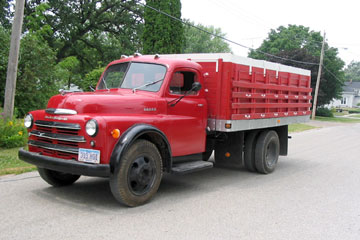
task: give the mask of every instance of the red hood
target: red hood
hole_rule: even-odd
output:
[[[93,113],[100,114],[125,114],[127,113],[132,114],[136,113],[140,114],[145,112],[144,108],[145,109],[151,109],[152,112],[156,112],[157,106],[157,95],[146,95],[139,92],[133,93],[128,91],[125,93],[118,91],[109,91],[104,92],[97,92],[75,93],[70,93],[63,95],[58,95],[54,96],[49,100],[47,108],[59,108],[76,110],[78,114],[89,114]]]

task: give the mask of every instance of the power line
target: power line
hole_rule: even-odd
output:
[[[219,35],[217,35],[206,30],[196,26],[184,21],[158,9],[152,7],[144,4],[140,2],[138,2],[139,4],[143,6],[151,9],[157,12],[173,19],[174,20],[178,21],[185,25],[195,28],[201,31],[223,40],[234,44],[247,49],[259,52],[265,55],[276,58],[282,60],[289,61],[302,64],[313,65],[319,65],[319,63],[315,63],[309,62],[299,61],[291,59],[281,57],[258,50],[239,43]],[[342,80],[341,80],[324,65],[323,64],[324,69],[328,72],[335,78],[339,81],[342,82]],[[318,42],[313,40],[313,42],[319,43]]]
[[[341,82],[342,82],[344,81],[340,79],[333,73],[324,65],[323,64],[324,69],[329,73],[336,79]]]
[[[252,48],[242,44],[229,39],[224,37],[210,32],[206,30],[186,22],[185,22],[181,19],[175,17],[167,13],[153,7],[147,5],[140,2],[137,3],[141,5],[166,16],[172,19],[180,22],[185,25],[195,28],[201,31],[228,42],[247,49],[254,51],[256,51],[267,56],[282,60],[289,61],[296,63],[310,65],[318,65],[320,64],[316,63],[300,61],[295,60],[281,57]]]

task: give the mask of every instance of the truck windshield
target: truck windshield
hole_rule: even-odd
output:
[[[136,89],[148,91],[156,92],[160,89],[161,85],[166,73],[166,67],[161,65],[155,64],[145,63],[129,62],[111,65],[106,71],[97,89],[112,89],[116,88],[131,89]]]

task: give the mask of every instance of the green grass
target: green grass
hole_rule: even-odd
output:
[[[346,111],[342,111],[344,112],[333,112],[333,115],[336,116],[342,116],[350,114]]]
[[[18,152],[19,148],[4,149],[0,148],[0,175],[13,174],[19,174],[35,170],[37,168],[33,165],[31,165],[22,161],[18,158]]]
[[[356,118],[360,118],[360,114],[354,114],[350,115],[350,117]]]
[[[353,118],[337,117],[322,117],[316,116],[316,120],[323,121],[335,122],[350,123],[360,123],[360,119]]]
[[[304,124],[300,124],[296,123],[298,124],[293,124],[289,125],[288,131],[291,133],[298,132],[300,132],[316,128],[318,128],[310,125]]]

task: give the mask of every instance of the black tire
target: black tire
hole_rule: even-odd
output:
[[[267,130],[262,132],[259,136],[256,144],[255,159],[255,164],[256,168],[259,173],[267,174],[273,172],[275,169],[278,160],[280,148],[280,144],[278,135],[274,130],[268,131]]]
[[[143,204],[150,200],[157,191],[159,187],[162,177],[162,161],[161,156],[156,146],[152,143],[146,140],[138,140],[132,144],[125,153],[120,161],[119,166],[116,166],[114,173],[110,177],[110,185],[111,191],[117,201],[125,205],[132,207],[138,206]]]
[[[208,161],[210,158],[213,152],[214,151],[209,151],[202,153],[202,160],[204,161]]]
[[[245,138],[244,158],[244,165],[247,170],[251,172],[256,172],[255,159],[255,155],[256,141],[259,134],[259,130],[255,130],[248,133],[247,134]]]
[[[76,175],[65,173],[60,172],[52,170],[42,168],[38,168],[38,171],[42,179],[46,181],[49,184],[55,187],[58,187],[70,185],[72,184],[80,178],[80,175]]]

